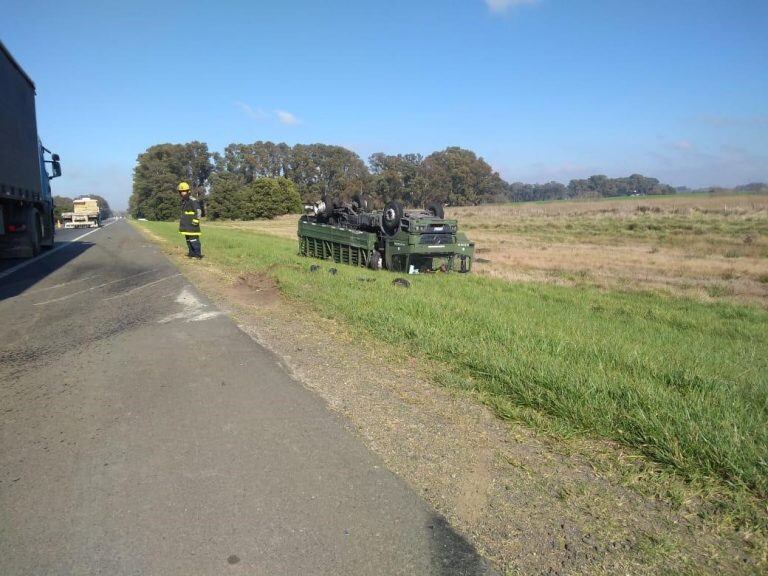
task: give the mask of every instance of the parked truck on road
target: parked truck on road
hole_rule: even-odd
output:
[[[35,104],[36,89],[34,83],[12,56],[5,46],[0,41],[0,257],[25,257],[36,256],[42,248],[53,247],[55,226],[53,202],[49,180],[61,175],[59,157],[45,148],[38,137]],[[50,165],[50,175],[46,165]]]
[[[98,228],[101,224],[101,210],[96,199],[85,197],[73,200],[73,211],[62,213],[61,217],[66,229],[73,228]]]

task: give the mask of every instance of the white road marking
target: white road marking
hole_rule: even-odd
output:
[[[141,276],[152,273],[159,269],[154,269],[142,272],[111,281],[81,290],[71,294],[54,299],[33,304],[36,306],[40,306],[63,301],[76,296],[110,285]]]
[[[25,295],[30,295],[66,286],[71,284],[78,283],[91,279],[99,277],[96,275],[92,275],[83,278],[62,283],[53,286],[47,287],[32,291],[28,291],[23,293]]]
[[[93,233],[108,227],[114,223],[114,221],[101,227],[89,231],[75,238],[64,244],[55,247],[35,257],[25,261],[1,273],[0,274],[0,279],[4,278],[24,268],[29,265],[37,262],[53,254],[62,249],[70,246],[79,240]]]
[[[185,286],[176,298],[176,302],[182,305],[185,309],[181,312],[170,315],[158,321],[158,323],[167,323],[176,320],[182,320],[186,322],[195,321],[202,321],[223,315],[222,311],[203,311],[208,306],[200,301],[192,292],[189,286]]]
[[[178,273],[176,274],[170,275],[155,281],[150,282],[143,285],[139,286],[120,294],[110,297],[106,298],[102,300],[104,302],[128,296],[138,291],[143,289],[160,283],[169,279],[176,278],[182,275]]]
[[[211,311],[207,312],[203,312],[192,317],[187,320],[189,322],[194,322],[201,321],[209,319],[220,316],[223,314],[221,311]]]

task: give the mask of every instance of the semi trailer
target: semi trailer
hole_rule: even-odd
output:
[[[35,257],[43,248],[53,247],[55,225],[50,180],[61,175],[59,156],[45,148],[38,137],[35,102],[36,89],[33,82],[3,44],[0,41],[0,257]]]
[[[77,228],[97,228],[101,226],[101,211],[97,200],[87,197],[84,197],[73,200],[73,211],[62,213],[61,217],[64,224],[64,229]]]

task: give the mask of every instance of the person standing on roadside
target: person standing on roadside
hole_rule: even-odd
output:
[[[180,233],[185,237],[188,249],[188,257],[202,259],[200,236],[201,236],[200,221],[202,212],[200,204],[196,198],[191,197],[189,184],[185,182],[181,182],[178,186],[178,190],[181,200],[181,214],[179,228]]]

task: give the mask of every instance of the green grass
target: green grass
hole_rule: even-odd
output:
[[[410,276],[411,289],[392,287],[393,274],[339,266],[335,277],[325,272],[330,264],[298,257],[296,243],[265,235],[208,226],[202,239],[207,259],[241,270],[269,270],[287,296],[359,330],[449,368],[443,379],[476,389],[504,416],[518,417],[521,412],[569,431],[615,440],[637,449],[655,461],[668,466],[689,479],[714,479],[764,499],[768,494],[768,313],[757,308],[723,304],[710,304],[652,294],[603,292],[587,287],[574,288],[510,282],[469,275]],[[148,230],[181,246],[182,242],[172,223],[142,223]],[[309,273],[311,263],[324,265],[319,273]],[[360,282],[369,276],[376,282]]]

